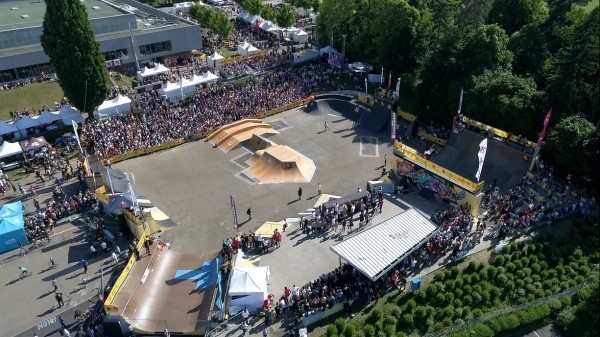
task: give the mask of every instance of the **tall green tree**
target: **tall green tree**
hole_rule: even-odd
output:
[[[219,38],[226,39],[229,35],[233,29],[233,25],[225,13],[212,7],[199,4],[194,4],[190,11],[190,15],[200,23],[204,27],[210,29],[213,33],[217,34]]]
[[[436,123],[449,125],[458,105],[460,88],[468,89],[472,84],[473,77],[482,74],[485,70],[496,71],[505,71],[510,69],[513,55],[508,48],[508,37],[502,28],[496,25],[484,25],[466,33],[460,29],[456,28],[446,33],[439,45],[425,64],[421,73],[421,82],[417,89],[417,112],[424,121],[432,121]]]
[[[496,23],[503,27],[509,35],[510,35],[517,31],[522,27],[529,24],[538,24],[543,22],[549,16],[549,10],[545,0],[495,0],[489,14],[488,21],[490,23]]]
[[[545,158],[550,160],[551,162],[564,171],[573,173],[579,176],[584,176],[592,173],[590,164],[587,160],[586,149],[593,140],[597,130],[595,126],[583,117],[578,115],[574,115],[563,119],[552,129],[543,148],[543,154]]]
[[[497,71],[486,71],[472,79],[472,86],[466,93],[464,99],[464,113],[480,121],[514,133],[534,137],[543,117],[542,104],[543,93],[537,90],[535,81],[531,78],[525,78],[514,75],[508,70],[499,70]]]
[[[549,82],[548,98],[552,105],[563,116],[582,113],[593,123],[600,123],[600,89],[599,85],[600,71],[599,61],[600,57],[600,10],[597,6],[593,11],[588,14],[583,21],[576,25],[572,33],[567,36],[567,40],[556,56]]]
[[[286,28],[293,26],[295,22],[295,14],[294,9],[290,6],[286,4],[283,4],[276,12],[275,22],[281,27]]]
[[[56,72],[59,83],[70,102],[81,111],[91,113],[106,98],[109,92],[109,79],[103,57],[90,24],[85,7],[79,0],[46,0],[46,11],[43,26],[43,34],[41,38],[42,45]]]
[[[260,15],[262,8],[263,4],[261,0],[242,0],[241,3],[241,7],[245,10],[252,15]]]
[[[510,37],[509,48],[513,53],[514,57],[513,66],[513,71],[520,75],[532,75],[538,84],[544,84],[546,75],[551,61],[550,54],[548,50],[544,32],[540,25],[534,24],[530,24],[523,27],[517,32]]]

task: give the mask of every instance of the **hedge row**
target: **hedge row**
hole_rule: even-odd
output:
[[[185,139],[181,138],[145,149],[136,150],[114,156],[104,162],[109,163],[113,164],[130,159],[169,149],[183,144],[187,142],[195,141],[203,139],[212,132],[216,130],[215,128],[204,133],[194,135]],[[305,98],[265,112],[260,112],[249,118],[257,118],[261,119],[295,108],[299,107],[307,103],[309,99]]]

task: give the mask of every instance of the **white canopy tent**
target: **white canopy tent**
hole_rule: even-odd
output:
[[[131,99],[125,96],[119,95],[113,99],[106,100],[95,110],[95,115],[99,120],[109,118],[112,116],[121,115],[121,114],[130,112],[131,106]]]
[[[13,124],[0,121],[0,136],[17,132],[18,130]]]
[[[224,59],[224,57],[216,51],[208,58],[208,63],[211,68],[215,68],[218,64],[220,61]]]
[[[167,73],[170,71],[167,67],[159,63],[156,63],[153,68],[148,68],[146,65],[143,70],[137,72],[138,79],[142,79],[148,77],[157,75]]]
[[[0,159],[6,158],[12,156],[22,153],[23,151],[19,142],[15,142],[13,143],[6,141],[4,141],[0,146]]]
[[[245,41],[237,47],[237,49],[238,53],[242,55],[246,55],[257,52],[260,50],[254,46],[246,41]]]
[[[190,79],[184,78],[178,82],[168,82],[160,89],[160,93],[166,96],[170,99],[180,99],[193,93],[198,85],[211,83],[219,79],[219,77],[213,73],[209,71],[201,75],[195,75]]]
[[[438,227],[416,210],[412,208],[404,212],[354,235],[331,247],[332,251],[370,279],[375,281],[395,266],[407,256],[423,244],[437,231]]]
[[[293,41],[297,43],[306,43],[308,40],[308,33],[301,29],[300,29],[293,27],[286,30],[288,37],[289,38]]]
[[[268,286],[270,278],[270,270],[268,266],[254,267],[256,266],[245,266],[243,262],[243,257],[241,253],[236,259],[236,265],[234,268],[230,283],[228,296],[230,300],[229,309],[230,313],[234,314],[246,308],[251,312],[257,311],[261,309],[263,302],[268,297]]]

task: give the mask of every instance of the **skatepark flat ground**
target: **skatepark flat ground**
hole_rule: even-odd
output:
[[[366,181],[380,176],[384,153],[388,152],[388,166],[391,161],[392,151],[386,134],[375,135],[363,129],[353,129],[353,122],[341,116],[341,109],[352,109],[351,103],[337,104],[320,101],[317,112],[307,113],[299,109],[290,110],[270,117],[264,121],[276,124],[281,133],[268,138],[279,144],[287,145],[313,160],[316,165],[316,172],[311,183],[267,184],[254,184],[238,174],[245,169],[235,159],[248,153],[244,148],[238,148],[226,154],[205,141],[193,142],[165,151],[119,163],[114,166],[130,173],[133,177],[135,188],[138,195],[148,198],[157,206],[171,217],[179,226],[162,234],[162,239],[172,241],[173,249],[181,253],[207,254],[220,249],[223,239],[234,234],[233,214],[230,208],[230,194],[235,199],[241,231],[253,231],[265,221],[278,221],[287,217],[295,217],[297,213],[313,206],[314,200],[306,200],[317,193],[317,184],[322,184],[324,193],[343,195],[355,192],[358,186],[365,187]],[[297,191],[300,186],[303,190],[303,198],[297,202]],[[249,206],[252,210],[252,220],[247,220],[246,211]],[[324,121],[327,121],[329,130],[324,132]]]

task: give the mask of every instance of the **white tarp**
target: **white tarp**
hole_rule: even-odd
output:
[[[404,212],[354,235],[331,247],[331,250],[366,276],[372,280],[376,280],[392,268],[415,249],[424,243],[436,231],[438,227],[416,210],[412,208]]]
[[[238,266],[242,264],[238,261],[234,269],[229,287],[230,307],[230,313],[236,313],[246,308],[250,311],[257,311],[261,309],[263,302],[268,297],[268,286],[270,278],[270,270],[268,266],[254,267]],[[241,259],[239,255],[237,260]]]
[[[96,110],[95,114],[98,119],[102,119],[121,114],[130,112],[131,104],[131,99],[125,96],[119,95],[113,99],[107,100],[102,103]]]
[[[18,130],[13,124],[0,121],[0,135],[4,135],[12,133],[19,131]]]
[[[13,143],[6,141],[4,141],[0,147],[0,159],[3,158],[9,157],[23,152],[21,146],[18,141]]]
[[[245,41],[237,47],[238,54],[245,55],[259,51],[259,49],[255,47],[251,44],[246,41]]]
[[[161,74],[168,73],[169,69],[165,66],[159,63],[156,63],[153,68],[149,68],[145,66],[143,70],[142,71],[138,71],[137,76],[138,74],[138,78],[143,78]]]

